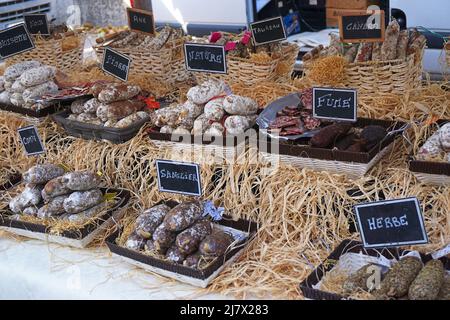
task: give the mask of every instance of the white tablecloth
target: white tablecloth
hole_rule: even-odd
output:
[[[227,297],[211,294],[206,294],[204,290],[157,276],[125,263],[119,257],[112,257],[106,247],[80,250],[55,245],[36,240],[16,240],[6,236],[0,231],[0,299],[113,299],[117,300],[136,299],[227,299]]]

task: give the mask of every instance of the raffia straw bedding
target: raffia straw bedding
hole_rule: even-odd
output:
[[[260,221],[260,231],[239,262],[228,268],[207,290],[241,298],[250,297],[263,297],[297,299],[302,298],[297,286],[343,239],[359,237],[347,231],[354,203],[377,200],[381,197],[394,198],[417,196],[421,202],[430,241],[429,245],[420,247],[421,251],[429,252],[450,242],[450,188],[438,188],[420,185],[407,168],[406,157],[410,150],[406,143],[399,143],[394,152],[384,159],[365,177],[355,181],[348,180],[345,176],[301,170],[284,166],[271,175],[263,175],[264,163],[254,163],[244,153],[236,165],[202,163],[201,170],[204,191],[206,198],[222,202],[233,216]],[[135,197],[124,221],[132,221],[138,210],[148,207],[161,200],[181,197],[159,193],[155,176],[154,159],[169,158],[176,160],[186,160],[183,155],[171,155],[167,149],[156,147],[145,135],[143,129],[137,137],[122,145],[115,145],[104,142],[85,141],[68,137],[51,123],[46,122],[38,126],[42,138],[46,141],[47,155],[37,158],[26,158],[16,134],[16,129],[27,124],[22,120],[15,120],[11,114],[1,113],[0,161],[2,169],[6,167],[22,172],[36,162],[62,163],[74,170],[89,169],[102,172],[105,185],[133,190]],[[362,97],[361,115],[380,118],[413,119],[424,119],[427,112],[432,112],[442,118],[449,117],[449,94],[436,84],[406,95],[405,99]],[[302,87],[297,83],[284,87],[276,87],[265,84],[251,88],[234,87],[237,92],[251,96],[266,104],[278,97]]]

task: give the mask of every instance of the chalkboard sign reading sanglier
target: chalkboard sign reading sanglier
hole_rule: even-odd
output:
[[[110,48],[105,48],[103,61],[102,66],[103,71],[123,81],[127,81],[128,79],[129,70],[131,66],[132,59]]]
[[[153,13],[150,11],[132,8],[127,8],[128,21],[130,30],[140,32],[145,34],[154,35],[155,33],[155,25]]]
[[[284,24],[282,17],[277,17],[275,18],[267,19],[250,24],[250,27],[255,45],[261,45],[274,42],[282,41],[287,39],[286,32]]]
[[[202,196],[202,190],[199,164],[161,160],[156,160],[157,173],[159,189],[162,192],[176,193],[181,194],[195,196]]]
[[[343,11],[343,15],[339,17],[339,26],[341,41],[344,42],[356,43],[361,42],[380,42],[384,41],[386,24],[385,20],[384,11],[374,11],[371,13],[367,13],[367,11],[362,11],[359,13],[353,13],[347,14]]]
[[[396,247],[406,245],[427,244],[428,240],[421,211],[419,202],[417,198],[407,198],[405,199],[393,200],[376,202],[358,205],[354,207],[360,234],[365,247],[367,248]]]
[[[357,91],[352,89],[321,88],[313,88],[313,114],[314,118],[341,121],[357,122]]]
[[[45,150],[42,143],[37,130],[35,126],[29,126],[22,128],[18,129],[18,132],[23,146],[24,146],[26,154],[29,156],[41,154],[45,153]]]
[[[226,55],[225,50],[223,46],[215,45],[198,44],[188,43],[184,43],[186,69],[189,71],[216,73],[227,74],[227,66]]]
[[[27,29],[28,30],[30,34],[34,34],[49,35],[50,33],[48,24],[47,15],[45,14],[27,14],[29,15],[24,15],[24,18]]]
[[[22,53],[31,50],[35,48],[34,44],[27,29],[26,30],[25,24],[22,24],[0,31],[0,58],[5,59],[14,55]]]

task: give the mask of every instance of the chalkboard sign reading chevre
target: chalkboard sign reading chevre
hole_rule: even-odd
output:
[[[5,59],[14,55],[29,51],[35,48],[34,44],[27,29],[26,30],[25,24],[21,24],[16,26],[0,31],[0,58]]]
[[[354,207],[360,234],[365,247],[368,248],[394,247],[409,245],[424,244],[428,243],[428,239],[419,202],[417,198],[408,198],[404,199],[376,202],[358,205]]]
[[[156,164],[157,170],[159,191],[163,192],[176,193],[185,195],[198,196],[202,196],[202,190],[200,173],[200,169],[198,164],[179,162],[164,160],[156,160]]]
[[[123,81],[128,81],[129,70],[131,66],[132,59],[110,48],[105,48],[102,66],[103,71]]]
[[[341,121],[357,122],[357,108],[358,102],[357,91],[352,89],[321,88],[313,88],[313,114],[314,118]]]
[[[346,14],[345,10],[339,18],[339,26],[341,41],[344,42],[354,43],[363,42],[384,42],[386,25],[384,11],[374,11],[370,13],[366,11],[362,11],[359,13],[354,13]]]
[[[155,25],[153,13],[150,11],[132,8],[127,8],[128,21],[130,30],[150,35],[155,35]]]
[[[42,154],[45,153],[45,150],[42,143],[37,130],[35,126],[28,126],[30,127],[26,127],[18,129],[18,132],[23,146],[24,146],[26,154],[29,156]]]
[[[27,29],[28,30],[30,34],[34,34],[49,35],[50,33],[48,24],[47,15],[45,14],[31,14],[27,15],[24,15],[24,18]]]
[[[185,58],[186,68],[189,71],[203,72],[214,73],[227,74],[227,66],[226,55],[224,47],[217,45],[202,44],[184,43]]]
[[[261,45],[275,42],[282,41],[287,39],[286,31],[282,17],[277,17],[275,18],[267,19],[250,24],[250,27],[255,45]]]

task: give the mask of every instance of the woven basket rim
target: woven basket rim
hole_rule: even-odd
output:
[[[177,49],[183,45],[185,40],[183,36],[182,38],[173,39],[166,42],[162,48],[161,46],[161,49],[153,51],[149,51],[149,50],[145,48],[141,48],[134,46],[126,45],[128,46],[118,47],[110,47],[114,50],[121,51],[121,50],[126,51],[132,51],[141,54],[156,54],[164,51],[165,50],[172,50]],[[94,47],[94,50],[103,51],[106,47],[101,45],[99,46]]]

